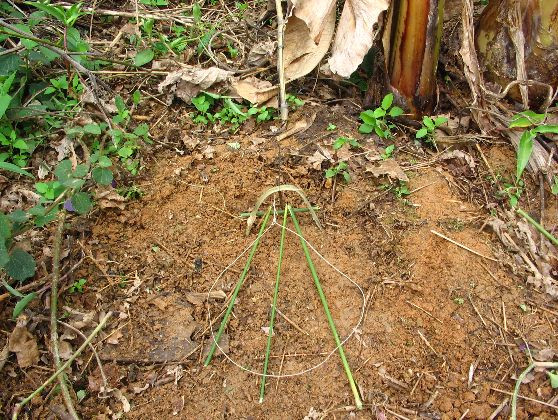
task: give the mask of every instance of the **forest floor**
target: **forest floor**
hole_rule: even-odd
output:
[[[551,361],[558,350],[558,304],[546,292],[529,284],[527,272],[516,251],[504,246],[494,227],[500,222],[498,209],[506,202],[495,179],[513,179],[515,172],[515,150],[505,141],[464,136],[458,145],[439,144],[437,148],[420,143],[399,127],[390,141],[359,133],[360,98],[330,99],[338,95],[321,80],[315,90],[301,83],[305,104],[290,114],[291,125],[305,128],[281,140],[274,133],[280,121],[248,122],[235,133],[206,131],[192,123],[189,106],[145,100],[133,116],[150,124],[153,143],[142,148],[142,170],[135,178],[121,173],[116,182],[127,191],[127,199],[112,193],[98,199],[103,204],[85,217],[69,217],[63,244],[63,272],[79,263],[64,279],[61,311],[64,320],[87,335],[106,312],[114,314],[94,345],[100,364],[88,348],[77,358],[68,375],[74,391],[83,391],[77,409],[84,419],[208,418],[257,419],[305,418],[458,419],[508,419],[516,379],[532,360]],[[323,228],[317,227],[307,213],[298,216],[305,237],[315,250],[313,258],[342,341],[350,334],[343,346],[365,406],[361,412],[355,409],[354,400],[297,236],[287,233],[270,363],[268,380],[263,404],[258,402],[261,377],[245,370],[262,371],[279,249],[280,219],[266,232],[237,299],[230,322],[211,365],[203,367],[203,360],[246,260],[245,250],[254,242],[257,226],[245,237],[246,219],[239,214],[250,211],[261,194],[282,183],[299,186],[315,207]],[[28,307],[33,314],[28,328],[39,343],[41,363],[22,370],[12,355],[3,367],[0,385],[0,413],[7,416],[17,399],[31,393],[53,372],[49,358],[46,294]],[[558,415],[558,394],[552,389],[546,370],[535,370],[523,381],[518,398],[518,418],[552,419]],[[69,418],[54,387],[25,407],[29,418]],[[10,319],[13,301],[0,299],[0,349],[4,348],[16,322]],[[541,215],[537,183],[528,180],[522,205],[531,215]],[[549,194],[544,206],[545,227],[551,231],[558,226],[558,200]],[[350,181],[326,179],[324,173],[336,159],[348,162]],[[278,210],[285,203],[304,208],[301,198],[288,192],[265,202]],[[67,356],[81,344],[81,338],[71,329],[61,330]],[[360,146],[334,149],[331,144],[339,137],[355,138]],[[113,77],[112,86],[125,86],[126,77]],[[393,156],[385,156],[388,145],[395,144]],[[71,289],[81,278],[86,280],[80,287]]]

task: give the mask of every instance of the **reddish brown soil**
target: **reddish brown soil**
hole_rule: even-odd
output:
[[[105,211],[92,220],[92,235],[83,238],[83,247],[93,253],[78,276],[88,278],[86,293],[69,297],[68,305],[86,312],[116,310],[118,315],[106,330],[113,337],[98,347],[111,387],[119,388],[132,404],[125,418],[189,418],[303,418],[314,410],[329,418],[386,418],[487,419],[509,395],[515,378],[528,363],[526,344],[532,353],[558,346],[555,330],[558,313],[541,304],[545,297],[527,287],[524,279],[501,262],[510,259],[494,234],[480,229],[489,214],[468,192],[467,182],[438,165],[409,172],[411,194],[404,201],[378,187],[378,182],[362,174],[348,185],[337,184],[335,200],[331,202],[332,190],[324,186],[322,173],[309,168],[304,159],[284,153],[278,160],[276,148],[249,150],[250,137],[240,137],[240,152],[218,144],[214,158],[202,160],[161,151],[141,187],[146,194],[122,211]],[[300,376],[268,380],[264,402],[259,404],[259,377],[242,371],[219,354],[207,368],[202,366],[203,352],[207,350],[209,318],[206,304],[191,297],[192,292],[207,293],[217,277],[255,238],[255,227],[249,237],[244,237],[245,222],[235,216],[251,207],[262,192],[276,184],[279,174],[303,188],[311,201],[322,208],[318,214],[325,228],[320,231],[306,214],[299,217],[306,238],[332,263],[360,285],[368,299],[363,322],[344,347],[366,407],[361,413],[352,410],[354,401],[337,353],[316,370]],[[288,375],[316,366],[335,345],[296,236],[287,235],[278,308],[307,335],[279,316],[274,335],[270,373]],[[277,263],[280,230],[277,225],[265,235],[240,294],[224,342],[228,355],[243,366],[261,372],[266,339],[262,327],[267,326]],[[363,300],[357,288],[317,257],[313,258],[340,334],[345,337],[358,321]],[[74,389],[88,389],[88,395],[78,407],[84,418],[109,418],[123,409],[119,400],[95,398],[100,381],[99,369],[81,359],[84,375],[74,372]],[[537,372],[520,394],[547,402],[554,394],[544,372]],[[1,388],[22,395],[35,388],[45,373],[31,368],[26,376],[8,380]],[[519,400],[519,418],[555,419],[556,411],[538,403]],[[245,261],[243,256],[216,284],[214,289],[230,295]],[[479,257],[431,233],[433,229],[487,257]],[[213,300],[210,307],[213,319],[224,307],[223,300]],[[52,415],[37,400],[34,418]],[[302,205],[297,196],[286,193],[283,198],[296,205]],[[506,153],[487,149],[488,158]],[[498,418],[510,416],[507,407]]]

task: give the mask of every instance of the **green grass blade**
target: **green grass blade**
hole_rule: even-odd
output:
[[[355,404],[358,409],[362,409],[363,405],[355,382],[344,352],[343,347],[341,342],[324,293],[309,251],[303,236],[295,214],[290,208],[289,210],[296,231],[299,236],[300,242],[302,247],[310,270],[327,318],[333,336],[338,349],[341,360],[353,394],[355,399]]]
[[[259,402],[262,403],[264,398],[266,378],[270,354],[273,331],[277,302],[280,280],[281,270],[284,248],[284,243],[288,211],[290,207],[288,204],[285,208],[283,221],[280,240],[280,244],[276,279],[272,307],[267,343],[263,372],[260,388],[260,398]]]
[[[558,239],[549,232],[540,224],[530,216],[530,215],[520,208],[517,208],[516,211],[519,214],[532,224],[537,230],[556,246],[558,247]]]
[[[214,338],[212,345],[204,363],[204,366],[208,366],[211,361],[216,349],[221,336],[227,324],[235,303],[239,291],[244,281],[250,267],[251,262],[258,247],[271,213],[272,207],[270,206],[265,216],[256,240],[253,245],[243,271],[237,283],[230,301],[218,331]]]

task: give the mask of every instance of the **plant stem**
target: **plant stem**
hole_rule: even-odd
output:
[[[558,239],[549,232],[540,224],[535,220],[527,213],[525,211],[518,207],[517,209],[516,207],[516,212],[523,217],[529,222],[543,235],[556,246],[558,246]]]
[[[355,404],[358,409],[362,409],[363,405],[359,393],[358,389],[352,375],[352,373],[344,353],[343,347],[340,339],[325,296],[309,251],[294,212],[289,208],[291,217],[296,231],[299,236],[300,242],[302,247],[310,270],[327,318],[331,330],[340,355],[341,360],[353,394],[355,399]]]
[[[264,398],[266,378],[270,354],[276,308],[279,289],[281,270],[284,248],[284,242],[286,229],[288,210],[291,207],[287,204],[285,208],[283,221],[280,240],[280,244],[278,262],[275,286],[268,334],[266,351],[260,390],[260,398],[259,402],[262,403]]]
[[[53,375],[31,394],[19,403],[15,405],[12,415],[12,420],[17,420],[21,408],[39,394],[42,390],[56,379],[64,370],[68,368],[71,364],[91,342],[104,326],[108,320],[112,316],[112,312],[108,312],[89,336],[76,351]]]
[[[310,209],[306,208],[292,208],[292,210],[296,213],[305,213],[310,211]],[[250,216],[251,212],[242,212],[244,213],[240,213],[239,217],[244,218],[246,218]],[[260,217],[265,215],[265,211],[257,211],[256,216]],[[284,214],[284,210],[278,210],[276,214],[280,215]],[[316,211],[320,210],[320,207],[315,206],[311,208],[313,209],[312,210]]]
[[[277,50],[278,57],[277,64],[280,88],[279,91],[279,104],[281,119],[285,123],[288,119],[288,107],[286,101],[286,90],[284,58],[284,31],[285,25],[282,7],[281,0],[275,0],[277,16],[278,45]]]
[[[60,276],[60,264],[61,246],[64,228],[65,215],[65,211],[60,212],[53,248],[53,277],[51,285],[50,314],[51,342],[52,349],[55,368],[59,369],[61,364],[59,352],[58,331],[57,315],[58,297],[58,287]],[[69,414],[73,419],[79,419],[76,411],[69,391],[65,373],[61,373],[58,377],[62,395]]]
[[[244,268],[233,292],[232,296],[217,333],[214,337],[212,345],[204,363],[204,366],[208,366],[212,359],[221,336],[227,324],[235,303],[239,291],[244,281],[250,267],[251,262],[258,247],[271,213],[272,207],[270,206],[263,221],[257,237],[254,243]]]
[[[531,364],[518,376],[512,397],[511,417],[510,415],[511,420],[517,420],[517,400],[519,392],[520,387],[527,374],[532,371],[535,367],[544,368],[558,368],[558,362],[531,362]]]

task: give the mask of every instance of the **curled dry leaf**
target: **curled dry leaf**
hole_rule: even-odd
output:
[[[10,335],[8,342],[8,350],[11,352],[16,353],[18,364],[20,368],[25,368],[38,363],[39,359],[39,352],[37,342],[34,336],[27,330],[26,326],[28,321],[26,317],[22,316],[18,320],[16,326]]]
[[[379,167],[372,164],[366,165],[366,172],[370,172],[373,176],[377,177],[385,175],[389,176],[390,178],[397,179],[404,182],[408,182],[409,180],[407,176],[403,170],[397,162],[393,159],[388,159],[381,162]]]
[[[0,352],[0,372],[1,372],[9,356],[9,347],[7,342],[6,344]]]
[[[261,66],[268,62],[270,62],[274,54],[278,44],[274,41],[264,41],[266,42],[261,42],[253,46],[248,54],[247,61],[247,65],[251,67],[256,67]]]
[[[278,87],[271,84],[271,82],[261,80],[253,76],[240,80],[236,79],[232,81],[231,86],[233,95],[239,96],[253,104],[260,106],[264,105],[273,107],[277,107],[277,101]]]
[[[302,3],[309,3],[304,5],[304,11],[308,7],[312,7],[314,16],[323,16],[323,21],[308,20],[306,23],[302,18],[309,18],[306,16],[298,17],[298,8],[294,8],[293,16],[289,17],[285,30],[284,65],[285,63],[285,77],[287,81],[295,80],[311,72],[320,62],[328,51],[335,29],[335,7],[331,7],[330,1],[314,0],[301,0],[298,5],[302,8]],[[321,29],[318,34],[310,31],[312,30],[315,32]]]
[[[226,299],[226,293],[221,290],[217,291],[211,291],[208,297],[208,293],[201,293],[191,292],[186,294],[187,301],[195,305],[203,305],[207,298],[211,299],[222,300]]]
[[[198,95],[202,90],[206,90],[215,85],[229,80],[233,74],[233,72],[213,67],[205,69],[199,68],[194,66],[184,65],[181,69],[168,74],[165,79],[158,86],[159,93],[167,93],[167,103],[170,104],[175,96],[181,99],[187,103],[190,103],[192,98]]]
[[[390,0],[346,0],[344,6],[338,26],[331,57],[328,62],[330,70],[334,73],[342,77],[349,77],[357,68],[362,62],[364,57],[370,49],[376,36],[376,32],[373,27],[377,23],[379,15],[386,10],[390,4]]]
[[[122,409],[124,413],[128,413],[129,412],[131,408],[130,404],[128,400],[121,390],[117,389],[115,389],[111,392],[113,392],[113,396],[117,399],[122,403]]]

